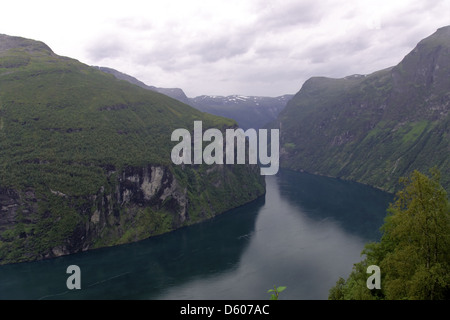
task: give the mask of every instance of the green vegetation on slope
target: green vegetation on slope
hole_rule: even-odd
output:
[[[429,177],[417,171],[413,172],[408,179],[403,179],[404,189],[398,192],[396,201],[388,209],[388,215],[382,228],[383,234],[380,242],[367,244],[363,253],[367,256],[362,262],[355,264],[352,272],[347,280],[340,278],[334,287],[330,289],[329,299],[338,300],[386,299],[391,300],[406,299],[419,300],[450,299],[450,204],[445,191],[440,184],[440,173],[434,168]],[[368,275],[365,271],[369,265],[376,265],[380,267],[381,275],[381,289],[367,289],[366,282]]]
[[[0,66],[4,65],[3,61],[16,57],[18,52],[28,58],[27,63],[9,67],[0,68],[0,113],[2,124],[0,135],[0,147],[2,151],[1,166],[1,185],[17,187],[37,183],[50,185],[62,193],[83,194],[94,192],[103,178],[102,165],[112,165],[119,167],[126,165],[139,166],[149,163],[169,164],[171,147],[170,135],[174,128],[192,128],[194,120],[202,119],[205,127],[217,127],[221,128],[233,126],[234,122],[205,114],[167,97],[118,80],[113,77],[71,59],[59,57],[48,51],[28,53],[28,48],[7,50],[0,53]],[[79,180],[75,183],[69,177]]]
[[[436,165],[442,173],[442,183],[446,189],[450,188],[450,38],[450,27],[440,28],[436,33],[420,42],[414,50],[403,59],[397,66],[379,71],[366,76],[357,75],[339,79],[316,77],[308,80],[280,114],[277,120],[270,126],[280,128],[281,166],[292,169],[357,181],[375,186],[391,192],[396,191],[398,178],[409,174],[414,170],[426,171]]]
[[[193,130],[194,120],[202,120],[204,130],[211,127],[222,129],[238,126],[233,120],[206,114],[167,96],[141,88],[72,59],[56,55],[43,43],[31,40],[0,35],[0,202],[0,263],[24,261],[102,246],[134,241],[204,219],[254,199],[264,193],[264,182],[255,168],[244,166],[215,168],[201,165],[178,167],[172,164],[170,157],[171,151],[176,142],[171,142],[171,132],[178,127]],[[159,193],[155,199],[142,200],[140,194],[132,194],[132,201],[119,200],[123,192],[133,192],[133,183],[143,183],[142,168],[164,168]],[[180,217],[183,211],[179,204],[186,202],[186,217]],[[214,174],[215,170],[221,171],[222,175]]]

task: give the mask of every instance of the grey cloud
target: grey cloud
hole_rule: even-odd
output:
[[[270,58],[278,58],[287,56],[289,53],[285,45],[268,43],[264,42],[264,43],[258,45],[253,48],[255,52],[255,54],[259,57],[267,59]]]
[[[159,48],[158,50],[152,51],[147,51],[136,53],[133,59],[133,62],[140,66],[147,67],[157,67],[167,72],[182,72],[194,66],[196,62],[194,56],[183,55],[181,51],[175,51],[171,49],[164,50],[164,48]]]
[[[319,22],[322,17],[324,16],[325,12],[324,8],[326,4],[321,1],[308,0],[306,1],[295,2],[285,5],[270,5],[265,8],[263,13],[260,16],[257,24],[259,29],[262,29],[268,31],[278,31],[284,28],[292,28],[301,25],[307,25]]]
[[[329,39],[325,42],[312,45],[311,47],[307,48],[300,53],[297,58],[309,60],[312,63],[325,63],[333,59],[339,59],[343,56],[349,56],[357,54],[361,51],[369,48],[371,44],[370,39],[362,34],[363,35],[350,35],[345,38]]]
[[[185,54],[194,54],[199,56],[201,61],[208,63],[216,62],[223,59],[229,59],[246,53],[253,50],[259,58],[275,57],[279,55],[287,56],[289,48],[284,45],[273,45],[269,43],[265,43],[267,33],[280,33],[284,32],[286,28],[294,28],[300,25],[311,24],[319,20],[323,13],[323,9],[316,1],[308,0],[309,1],[294,2],[287,5],[273,4],[275,5],[267,7],[259,6],[257,10],[261,11],[257,15],[257,19],[255,23],[244,27],[227,29],[221,34],[214,37],[209,36],[199,41],[191,43],[184,48]],[[258,42],[262,43],[262,45],[254,46]]]
[[[252,83],[266,83],[284,81],[296,81],[301,75],[306,73],[304,69],[298,66],[294,66],[283,68],[278,66],[274,66],[263,69],[256,69],[244,71],[239,77],[239,80]]]
[[[166,61],[171,59],[176,53],[168,43],[160,42],[152,40],[149,48],[137,50],[134,52],[133,61],[134,62],[139,65],[146,66],[150,64],[152,65],[160,63],[162,61]]]
[[[115,58],[121,56],[126,50],[126,45],[118,38],[114,36],[109,36],[105,35],[92,42],[86,49],[88,57],[94,61],[99,61],[105,58]]]
[[[211,63],[218,61],[222,59],[227,59],[246,53],[249,49],[251,44],[239,37],[225,34],[221,36],[213,38],[207,39],[199,43],[194,43],[188,48],[188,52],[200,56],[202,61]]]
[[[167,81],[169,85],[181,87],[187,92],[194,91],[198,94],[254,94],[258,92],[268,95],[277,95],[296,92],[305,80],[313,76],[343,77],[355,73],[365,73],[388,67],[399,62],[419,40],[435,31],[429,29],[437,9],[415,5],[398,9],[394,12],[382,12],[381,29],[373,30],[366,26],[364,19],[371,16],[371,11],[346,3],[338,6],[331,1],[306,0],[287,3],[274,2],[255,4],[248,23],[239,20],[237,25],[220,26],[211,24],[211,29],[189,28],[189,21],[171,21],[162,27],[145,20],[123,19],[118,21],[116,25],[123,33],[103,36],[89,46],[89,55],[96,61],[109,57],[125,65],[124,60],[138,70],[150,70],[152,85],[163,86],[160,81]],[[348,29],[345,34],[342,29],[335,33],[332,24],[338,21]],[[119,38],[128,32],[131,38]],[[323,30],[330,30],[330,35],[324,34]],[[210,19],[218,22],[223,20]]]
[[[137,44],[134,46],[133,61],[138,64],[144,66],[152,64],[157,66],[167,71],[181,71],[186,68],[192,67],[196,65],[215,63],[221,60],[226,60],[244,54],[249,51],[254,40],[254,34],[246,30],[224,30],[224,32],[202,36],[198,36],[187,42],[183,31],[176,33],[170,28],[166,32],[155,35],[147,39],[142,40],[142,44]]]

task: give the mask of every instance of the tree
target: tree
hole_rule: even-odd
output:
[[[394,299],[450,299],[450,208],[446,192],[440,184],[440,175],[437,169],[431,169],[431,178],[415,170],[409,177],[400,179],[405,187],[397,193],[396,201],[389,206],[388,214],[382,227],[383,235],[379,243],[367,244],[363,252],[367,257],[364,261],[355,265],[353,271],[345,283],[339,282],[330,292],[329,298],[341,297],[345,299],[375,298]],[[373,290],[369,296],[360,293],[369,291],[361,280],[363,276],[367,277],[362,266],[376,264],[381,268],[382,280],[382,290]]]
[[[449,290],[450,278],[450,218],[448,201],[446,192],[439,183],[440,175],[437,169],[432,169],[430,178],[415,170],[409,179],[402,179],[406,187],[397,194],[397,200],[389,209],[389,213],[384,226],[385,242],[390,243],[389,252],[379,266],[386,272],[385,283],[385,290],[387,298],[398,299],[406,297],[413,299],[442,299]]]

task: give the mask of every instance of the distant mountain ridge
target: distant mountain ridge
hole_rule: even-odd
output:
[[[406,175],[415,169],[427,172],[430,167],[437,166],[441,172],[443,185],[449,190],[450,183],[450,25],[439,29],[432,35],[421,41],[398,65],[367,75],[356,75],[338,79],[314,77],[306,81],[299,92],[290,100],[285,108],[269,127],[280,128],[281,166],[286,168],[358,181],[391,191],[398,187],[398,178]]]
[[[236,120],[241,128],[245,129],[252,128],[258,129],[262,127],[275,119],[288,102],[294,96],[287,94],[282,96],[276,97],[246,96],[239,95],[221,96],[209,96],[205,95],[190,99],[190,105],[204,112],[222,116]]]
[[[108,67],[100,67],[96,66],[99,70],[113,75],[118,79],[127,81],[146,89],[161,93],[187,104],[201,111],[233,119],[244,129],[253,128],[257,129],[276,119],[280,111],[285,107],[287,102],[295,95],[288,94],[277,97],[245,96],[241,95],[220,96],[214,95],[204,95],[189,99],[181,88],[161,88],[147,85],[143,82],[129,75]]]

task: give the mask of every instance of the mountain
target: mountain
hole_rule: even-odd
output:
[[[171,142],[171,133],[178,128],[193,130],[194,120],[202,120],[204,130],[214,127],[221,130],[238,127],[234,121],[204,113],[167,96],[118,79],[111,75],[67,57],[58,56],[43,42],[0,34],[0,264],[48,258],[96,248],[135,241],[192,224],[253,200],[265,193],[264,179],[256,165],[174,165],[171,160],[171,150],[178,142]]]
[[[367,75],[354,75],[339,79],[320,77],[314,77],[306,81],[300,90],[287,105],[270,127],[280,128],[280,161],[282,167],[361,182],[390,191],[396,190],[399,177],[406,176],[415,169],[425,172],[432,166],[438,166],[442,175],[442,184],[449,190],[450,182],[450,25],[439,29],[432,35],[418,43],[414,50],[407,55],[398,65]]]
[[[191,98],[189,104],[201,111],[233,119],[237,121],[240,127],[244,129],[253,128],[258,129],[269,123],[276,119],[281,110],[285,107],[287,103],[294,95],[286,95],[275,97],[247,96],[238,95],[224,96],[209,96],[205,95],[194,98]]]
[[[282,96],[276,97],[244,96],[240,95],[222,96],[212,96],[204,95],[189,99],[181,88],[161,88],[147,85],[136,78],[112,68],[95,66],[102,71],[113,75],[118,79],[127,81],[146,89],[161,93],[178,100],[195,108],[201,111],[235,120],[241,128],[245,129],[252,128],[258,129],[275,120],[279,113],[286,105],[286,103],[294,96],[287,94]]]
[[[95,66],[98,70],[114,75],[118,79],[127,81],[134,84],[146,89],[161,93],[168,96],[178,100],[186,104],[190,104],[190,100],[185,94],[183,90],[179,88],[161,88],[147,85],[141,81],[127,74],[121,72],[112,68]]]

